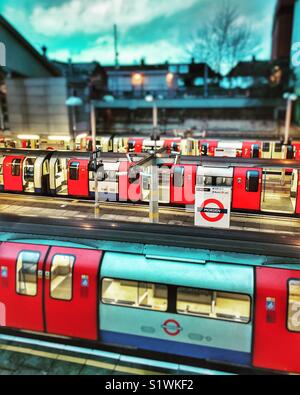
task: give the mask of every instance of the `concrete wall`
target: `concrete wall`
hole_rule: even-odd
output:
[[[15,134],[25,133],[28,134],[38,134],[42,136],[53,135],[69,135],[69,121],[68,110],[65,104],[67,96],[67,88],[65,78],[39,78],[37,79],[6,79],[8,110],[10,130]]]
[[[28,49],[18,41],[14,35],[13,35],[0,24],[0,41],[5,44],[6,48],[6,66],[5,70],[9,71],[13,71],[25,77],[48,77],[53,76],[53,72],[52,74]]]

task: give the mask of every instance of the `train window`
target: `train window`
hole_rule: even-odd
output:
[[[134,150],[135,146],[135,141],[131,141],[129,142],[128,143],[128,149],[129,151]]]
[[[300,332],[300,280],[290,280],[288,285],[289,289],[288,300],[288,329],[291,331],[296,332]]]
[[[204,179],[204,185],[211,186],[231,186],[232,184],[232,178],[226,177],[214,177],[208,176],[210,177],[205,176]]]
[[[252,157],[255,158],[259,158],[259,146],[258,144],[254,144],[252,148]]]
[[[185,314],[209,316],[211,314],[212,298],[212,292],[204,290],[189,288],[185,288],[181,287],[177,289],[177,312]]]
[[[246,191],[249,192],[257,192],[259,191],[259,187],[260,175],[259,171],[249,171],[247,172],[246,181]]]
[[[270,150],[270,143],[266,142],[263,142],[262,147],[262,151],[265,152],[269,152]]]
[[[199,289],[178,287],[177,292],[177,312],[183,314],[208,317],[208,318],[226,320],[237,322],[248,323],[250,319],[250,308],[251,304],[249,295],[237,294]]]
[[[16,292],[22,295],[33,296],[37,295],[37,277],[38,263],[40,256],[39,252],[26,251],[22,251],[18,256],[17,260],[16,273]]]
[[[280,143],[275,143],[275,145],[274,152],[278,153],[282,152],[282,144]]]
[[[208,154],[208,145],[206,144],[202,144],[201,148],[201,152],[202,156],[207,156]]]
[[[26,181],[33,182],[34,180],[34,164],[36,159],[34,158],[27,158],[25,162],[24,171],[24,180]]]
[[[73,181],[79,180],[79,171],[80,163],[78,162],[72,162],[70,163],[69,172],[69,176],[70,180],[75,180]]]
[[[174,187],[178,187],[182,188],[184,185],[184,168],[182,167],[175,167],[174,170],[174,175],[173,179]]]
[[[216,177],[216,186],[231,186],[232,184],[232,179],[227,177]]]
[[[139,182],[141,175],[140,170],[134,170],[132,171],[133,170],[129,171],[128,180],[129,184],[134,184]]]
[[[73,268],[75,260],[75,257],[71,255],[56,254],[52,259],[51,268],[51,280],[50,293],[51,297],[55,299],[66,300],[72,300],[72,286]]]
[[[247,295],[238,294],[221,292],[216,292],[215,295],[214,312],[217,318],[222,319],[226,319],[234,321],[243,322],[248,323],[250,318],[250,297]]]
[[[292,145],[288,145],[287,148],[287,152],[286,159],[294,159],[294,147]]]
[[[11,172],[12,176],[20,176],[21,172],[21,159],[14,159],[12,162]]]
[[[150,283],[146,283],[134,281],[113,279],[105,278],[102,282],[102,302],[106,304],[112,304],[122,306],[128,306],[138,308],[149,309],[159,311],[167,311],[167,303],[168,293],[167,286]]]

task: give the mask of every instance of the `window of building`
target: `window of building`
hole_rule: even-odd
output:
[[[79,180],[79,171],[80,163],[78,162],[71,162],[70,165],[69,172],[69,176],[70,180],[75,180],[73,181]]]
[[[111,279],[107,278],[102,280],[102,303],[131,307],[149,309],[159,311],[167,311],[167,302],[168,294],[167,287],[163,285],[118,279]]]
[[[11,172],[12,176],[20,176],[21,172],[21,159],[14,159],[12,162]]]
[[[52,258],[51,269],[51,280],[50,293],[51,297],[55,299],[66,300],[72,300],[73,276],[73,268],[75,260],[75,256],[67,255],[57,254]]]
[[[181,314],[200,316],[237,322],[248,323],[250,319],[250,310],[251,304],[249,295],[236,294],[218,291],[214,291],[190,288],[180,287],[177,290],[177,312]]]
[[[40,256],[39,252],[26,251],[22,251],[18,256],[17,262],[16,275],[16,292],[22,295],[33,296],[37,295],[37,279],[38,263]]]
[[[288,329],[291,331],[296,332],[300,332],[300,280],[290,280],[288,284]]]

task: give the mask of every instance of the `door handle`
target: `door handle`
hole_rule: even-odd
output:
[[[47,271],[45,273],[45,278],[48,279],[50,278],[50,273],[51,272]]]
[[[41,279],[43,278],[43,270],[38,270],[38,278]]]

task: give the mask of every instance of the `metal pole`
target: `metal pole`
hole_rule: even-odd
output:
[[[76,111],[75,106],[73,106],[71,107],[72,121],[72,148],[75,152],[76,148],[76,129],[77,131],[76,122]]]
[[[150,222],[155,223],[159,223],[159,191],[158,172],[158,168],[156,162],[156,158],[152,161],[151,168],[150,189],[150,193],[149,212],[149,216]]]
[[[91,113],[90,115],[92,139],[92,150],[95,154],[97,150],[96,143],[96,121],[95,106],[93,101],[91,101]],[[95,195],[95,215],[96,219],[99,216],[100,212],[100,202],[98,188],[98,169],[94,174]]]
[[[94,101],[91,101],[91,120],[91,124],[92,142],[92,148],[93,152],[96,152],[96,113]]]
[[[289,97],[287,100],[286,121],[285,124],[285,131],[284,144],[286,145],[288,144],[290,127],[291,126],[292,112],[292,101]]]

